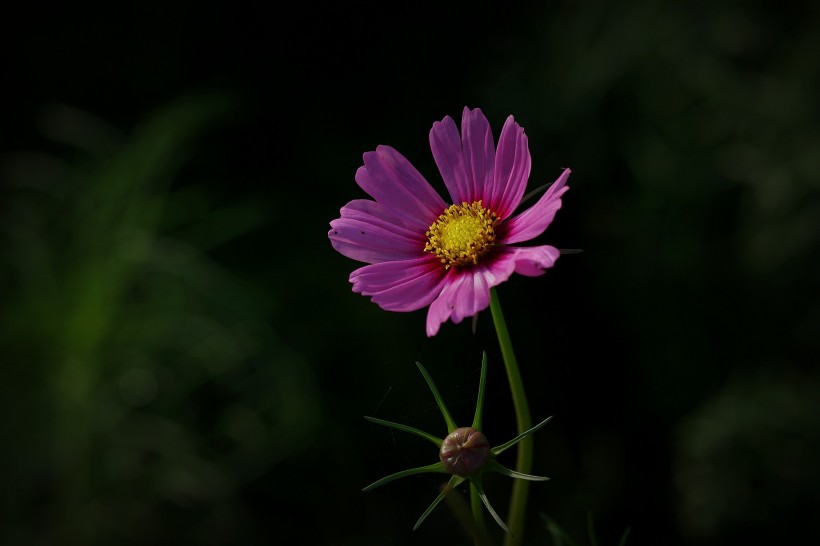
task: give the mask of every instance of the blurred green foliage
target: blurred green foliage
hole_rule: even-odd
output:
[[[8,439],[2,457],[6,474],[2,510],[2,543],[22,544],[162,543],[172,528],[179,541],[214,545],[256,533],[238,502],[238,490],[308,446],[319,414],[314,385],[299,356],[284,348],[263,318],[272,298],[258,299],[206,254],[209,249],[263,222],[262,211],[252,203],[222,205],[202,193],[196,184],[172,192],[174,175],[196,151],[196,136],[216,126],[232,105],[226,96],[181,99],[143,121],[130,135],[123,135],[88,113],[56,106],[44,113],[43,124],[50,136],[70,149],[70,154],[26,153],[6,158],[2,166],[10,176],[3,217],[4,310],[0,332],[5,353],[2,384],[15,386],[3,395],[3,437]]]

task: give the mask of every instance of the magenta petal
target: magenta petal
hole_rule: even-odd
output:
[[[363,154],[364,165],[358,169],[355,178],[360,187],[392,214],[410,226],[427,229],[431,224],[446,208],[446,204],[410,162],[394,149],[388,146],[378,146],[376,151]]]
[[[444,269],[434,256],[428,255],[417,259],[379,263],[360,268],[351,273],[350,278],[354,292],[373,297],[372,301],[386,310],[403,312],[412,311],[425,307],[437,297],[441,291],[444,279]]]
[[[334,248],[342,254],[352,259],[369,263],[375,263],[387,261],[412,259],[422,255],[426,238],[419,229],[413,230],[403,226],[400,221],[391,217],[378,203],[367,200],[354,200],[341,209],[341,218],[332,221],[328,235]]]
[[[508,116],[499,138],[498,148],[495,158],[493,182],[490,186],[490,197],[487,203],[490,207],[502,220],[506,218],[513,212],[520,202],[526,188],[531,168],[531,159],[528,147],[527,137],[522,127],[515,122],[513,116]]]
[[[423,235],[427,228],[423,230],[408,224],[399,218],[379,203],[368,199],[357,199],[349,202],[341,209],[341,216],[357,219],[366,220],[407,235],[408,237],[426,239]]]
[[[375,263],[387,261],[412,259],[423,253],[424,243],[413,240],[367,222],[348,218],[340,218],[332,222],[328,235],[334,248],[348,258],[368,263]]]
[[[460,270],[450,270],[446,278],[447,283],[439,296],[429,307],[426,326],[428,336],[435,336],[441,325],[449,319],[458,324],[463,318],[474,315],[488,307],[490,299],[490,289],[506,281],[514,272],[516,263],[514,253],[509,253],[504,249],[500,249],[485,260],[482,264],[476,267]]]
[[[554,218],[556,213],[561,207],[561,197],[568,189],[566,182],[570,173],[570,169],[565,169],[559,177],[542,196],[536,204],[514,217],[507,220],[499,226],[499,244],[510,244],[530,240],[544,232]]]
[[[464,158],[464,163],[467,173],[467,179],[471,181],[471,192],[465,201],[471,202],[482,199],[484,206],[490,206],[488,188],[492,188],[496,155],[493,136],[489,122],[480,109],[469,110],[466,106],[463,111],[462,122],[462,138]]]
[[[494,176],[495,150],[491,128],[488,121],[480,109],[471,110],[465,106],[462,117],[461,138],[453,119],[448,116],[440,122],[434,123],[430,133],[430,143],[434,158],[447,188],[454,203],[473,202],[482,199],[488,206],[489,190]]]
[[[462,309],[470,304],[460,301],[462,286],[466,284],[472,285],[474,272],[470,270],[466,271],[452,269],[448,271],[447,280],[440,295],[431,303],[428,312],[426,324],[426,331],[428,338],[437,334],[441,324],[452,318],[454,323],[459,323],[462,317],[459,314],[457,319],[455,315],[457,308]]]
[[[551,268],[559,257],[561,253],[557,248],[547,245],[532,247],[506,247],[501,252],[505,254],[508,259],[513,259],[515,266],[514,272],[519,274],[532,277],[542,275],[545,269]]]
[[[472,202],[473,191],[471,179],[467,176],[459,133],[454,121],[451,117],[447,116],[442,121],[434,123],[429,136],[430,144],[432,153],[446,187],[454,203],[460,203],[464,201]]]

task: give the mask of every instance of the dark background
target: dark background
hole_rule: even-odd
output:
[[[541,279],[514,277],[499,290],[536,420],[554,414],[553,422],[537,433],[535,471],[553,480],[532,486],[527,544],[579,544],[596,544],[615,545],[627,527],[633,545],[779,544],[819,540],[814,518],[820,502],[819,242],[820,230],[819,10],[813,2],[627,2],[475,3],[302,3],[280,8],[186,2],[98,6],[32,6],[5,18],[1,44],[5,113],[0,132],[0,283],[0,469],[0,544],[466,544],[470,542],[443,505],[414,533],[411,526],[436,494],[440,476],[411,477],[365,494],[360,488],[385,474],[435,461],[435,451],[421,439],[370,425],[361,416],[373,415],[444,435],[444,424],[413,361],[421,361],[433,375],[457,422],[471,420],[482,350],[490,360],[485,432],[497,444],[516,434],[510,398],[489,315],[480,314],[477,329],[449,323],[431,340],[424,335],[425,312],[390,314],[350,290],[347,274],[360,265],[333,252],[325,233],[344,203],[365,196],[352,179],[364,152],[389,143],[410,159],[436,188],[443,190],[426,138],[433,121],[480,106],[497,133],[509,113],[526,129],[533,158],[531,188],[553,180],[564,166],[573,168],[563,208],[539,243],[584,250],[564,257]],[[511,481],[498,475],[486,484],[493,504],[504,515]]]

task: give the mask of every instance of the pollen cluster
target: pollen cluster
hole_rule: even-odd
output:
[[[469,204],[465,202],[452,205],[446,209],[430,227],[426,233],[428,240],[425,246],[425,251],[436,254],[446,269],[471,264],[477,264],[479,259],[493,246],[496,238],[494,228],[498,220],[497,215],[489,209],[483,207],[481,199]]]

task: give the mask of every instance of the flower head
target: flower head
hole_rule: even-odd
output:
[[[486,473],[498,473],[518,479],[533,481],[547,481],[546,477],[536,476],[511,470],[498,463],[496,457],[545,425],[552,417],[546,419],[502,445],[491,448],[487,437],[480,431],[483,419],[483,404],[486,385],[487,360],[485,352],[483,356],[477,403],[472,425],[468,427],[457,427],[437,389],[430,375],[420,363],[416,363],[431,390],[448,428],[448,435],[443,439],[412,427],[372,417],[364,417],[369,421],[419,436],[435,444],[439,449],[439,462],[398,472],[380,479],[364,488],[363,491],[369,491],[399,478],[422,473],[444,473],[452,475],[437,497],[416,522],[414,530],[418,528],[427,517],[445,497],[451,491],[466,481],[475,489],[486,508],[501,528],[508,532],[508,528],[491,505],[484,491],[483,480]]]
[[[487,308],[490,301],[490,289],[504,282],[514,273],[536,277],[553,265],[559,254],[558,249],[549,245],[522,247],[512,245],[533,239],[545,231],[560,207],[570,170],[566,169],[533,206],[513,216],[522,201],[530,172],[531,162],[525,131],[509,116],[504,124],[496,147],[489,123],[480,110],[464,108],[460,135],[454,120],[448,116],[433,125],[430,134],[431,151],[453,203],[448,205],[413,166],[395,149],[383,145],[363,156],[364,164],[355,175],[356,183],[374,199],[355,199],[340,209],[341,217],[331,222],[329,237],[334,248],[347,257],[369,264],[352,272],[349,278],[355,292],[368,296],[385,310],[408,312],[429,306],[426,325],[427,336],[433,336],[447,319],[456,323]]]

